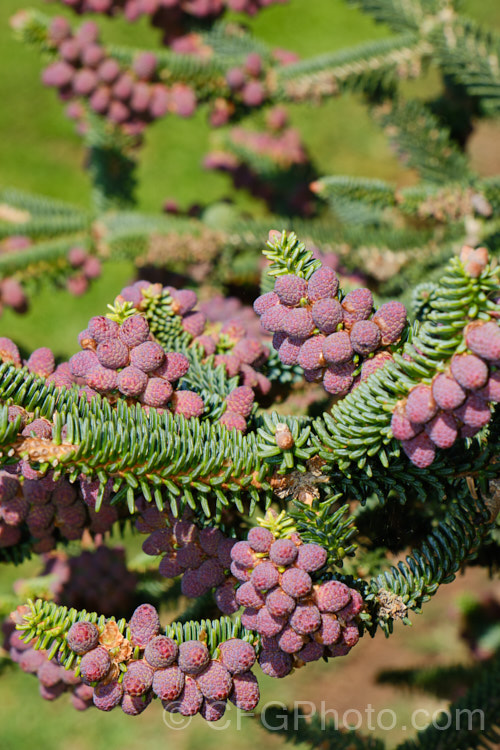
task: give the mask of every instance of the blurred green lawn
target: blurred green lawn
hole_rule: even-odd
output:
[[[82,167],[83,149],[53,92],[42,88],[39,82],[41,65],[38,55],[11,39],[7,18],[25,5],[21,0],[0,0],[0,183],[85,204],[90,200],[89,184]],[[271,747],[281,746],[281,740],[252,726],[250,720],[243,718],[241,731],[234,727],[222,733],[208,728],[198,717],[185,732],[166,729],[158,706],[152,707],[143,716],[133,720],[117,712],[107,715],[92,711],[80,715],[68,707],[65,698],[51,705],[38,698],[36,681],[28,676],[9,671],[0,681],[0,750],[17,750],[30,744],[41,750],[135,750],[144,746],[153,750],[168,745],[178,750],[225,747],[248,750],[258,743]],[[147,143],[141,155],[139,201],[141,209],[158,210],[166,196],[174,196],[183,205],[216,200],[230,193],[226,178],[201,171],[200,162],[210,143],[205,111],[188,122],[171,117],[155,124],[147,133]],[[385,140],[356,97],[348,96],[318,108],[293,106],[292,116],[323,173],[357,174],[407,182],[413,175],[400,167]],[[294,50],[306,56],[381,37],[389,33],[340,0],[291,0],[288,5],[271,7],[250,22],[258,34],[272,44]],[[51,346],[57,354],[68,356],[76,349],[76,335],[92,314],[99,313],[134,272],[128,263],[108,265],[88,295],[80,299],[45,290],[32,303],[30,313],[22,318],[6,312],[0,320],[0,335],[10,335],[28,350],[42,345]],[[308,699],[313,694],[335,706],[344,693],[359,692],[360,707],[372,697],[366,675],[366,661],[377,658],[417,660],[424,651],[412,642],[411,630],[401,630],[392,640],[394,657],[381,645],[362,644],[350,660],[354,673],[349,679],[341,664],[313,665],[282,682],[263,679],[263,700]],[[131,27],[119,20],[104,25],[106,40],[142,46],[155,41],[155,34],[143,23]],[[465,10],[490,26],[500,26],[500,6],[496,0],[465,0]],[[398,716],[405,717],[410,705],[422,706],[422,698],[403,701],[396,691],[382,692],[378,700],[397,704]],[[452,655],[464,655],[450,622],[441,631],[440,648],[451,646]],[[31,6],[54,13],[61,9],[42,0],[33,0]],[[1,573],[3,592],[18,574],[11,569]],[[430,604],[438,613],[434,628],[448,615],[438,602]],[[421,93],[434,84],[432,77],[415,85]],[[433,709],[440,704],[430,701]]]

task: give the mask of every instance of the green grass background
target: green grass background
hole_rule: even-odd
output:
[[[20,0],[0,0],[0,183],[88,205],[90,198],[89,182],[82,166],[84,152],[71,122],[65,118],[55,94],[39,85],[41,65],[38,55],[13,40],[8,27],[9,16],[26,5]],[[281,747],[281,741],[244,719],[239,730],[232,711],[232,727],[222,733],[209,728],[198,718],[183,732],[165,728],[158,705],[150,708],[141,718],[130,719],[116,712],[108,716],[95,711],[78,714],[68,707],[64,698],[53,704],[39,700],[36,680],[13,671],[0,679],[0,750],[18,750],[29,745],[41,750],[132,750],[170,747],[180,750],[227,747],[249,750],[259,743],[266,747]],[[372,176],[407,184],[414,175],[400,166],[377,127],[371,121],[357,96],[347,96],[318,107],[292,106],[292,122],[301,129],[308,147],[324,174],[334,173]],[[228,181],[222,176],[203,172],[200,165],[211,139],[204,110],[190,121],[166,118],[149,129],[140,162],[139,208],[158,211],[165,197],[174,196],[184,207],[196,201],[210,202],[230,194]],[[270,43],[308,56],[385,36],[389,32],[340,0],[290,0],[289,4],[268,9],[250,22],[257,34]],[[76,350],[76,335],[92,314],[99,313],[134,273],[129,263],[106,265],[103,275],[86,296],[78,300],[63,292],[54,295],[48,288],[32,301],[30,312],[22,317],[6,312],[0,320],[0,335],[10,335],[27,350],[46,345],[65,357]],[[263,680],[263,701],[326,698],[332,705],[354,686],[360,701],[372,699],[371,686],[366,694],[366,662],[385,652],[383,645],[374,651],[363,651],[372,644],[363,644],[350,661],[358,676],[349,677],[341,661],[328,667],[314,664],[284,681]],[[396,661],[403,654],[412,661],[447,648],[447,654],[464,656],[453,625],[441,626],[448,613],[433,602],[425,619],[431,631],[422,630],[420,640],[414,641],[408,628],[393,637],[387,658]],[[124,21],[103,22],[104,40],[141,46],[154,45],[157,34],[144,23],[129,26]],[[463,10],[489,26],[500,27],[500,4],[494,0],[465,0]],[[426,699],[382,693],[380,706],[395,705],[402,725],[412,705],[419,708]],[[423,81],[408,85],[408,90],[425,95],[437,85],[432,75]],[[1,574],[0,590],[4,591],[21,572],[5,568]],[[60,12],[60,6],[35,0],[30,5],[51,13]],[[440,704],[430,701],[432,709]]]

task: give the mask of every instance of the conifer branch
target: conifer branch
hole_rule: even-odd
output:
[[[471,686],[464,696],[451,704],[447,710],[439,717],[427,728],[418,733],[416,739],[401,743],[397,750],[451,750],[457,748],[464,748],[464,750],[473,750],[486,747],[486,743],[498,743],[500,739],[499,723],[500,697],[500,658],[497,656],[485,664],[480,676]]]
[[[27,212],[30,216],[35,217],[65,215],[71,216],[85,213],[81,207],[66,202],[58,199],[48,198],[45,196],[24,191],[17,188],[7,187],[0,190],[0,203],[16,208],[23,212]]]
[[[484,671],[469,689],[465,696],[452,703],[429,727],[419,732],[416,739],[405,741],[397,745],[397,750],[445,750],[459,748],[467,750],[486,747],[485,742],[496,743],[500,738],[498,727],[498,712],[499,708],[498,689],[500,678],[500,659],[496,657],[484,666]],[[330,720],[325,723],[325,717],[315,714],[308,720],[300,710],[273,706],[266,709],[261,721],[264,727],[283,736],[286,741],[296,744],[305,743],[311,747],[321,746],[328,750],[384,750],[385,744],[382,740],[368,736],[364,737],[353,730],[338,727],[336,722]]]
[[[20,608],[16,618],[19,622],[18,627],[26,643],[36,638],[35,649],[44,649],[50,654],[58,653],[59,662],[68,669],[80,666],[81,658],[71,651],[67,643],[66,636],[72,625],[77,622],[92,622],[102,631],[108,623],[115,623],[115,618],[106,618],[102,615],[74,609],[37,599]],[[189,640],[198,640],[202,638],[213,655],[221,643],[236,637],[251,643],[255,641],[254,635],[241,626],[239,618],[233,621],[227,617],[222,617],[216,620],[208,620],[181,622],[174,621],[164,629],[164,634],[179,644]],[[130,630],[126,621],[122,619],[116,623],[118,632],[130,641]]]
[[[414,34],[403,34],[397,37],[364,44],[348,50],[322,55],[287,66],[277,71],[276,77],[277,97],[284,100],[299,101],[309,100],[318,101],[324,98],[338,95],[346,91],[359,91],[369,96],[391,91],[399,80],[417,76],[432,51],[431,45]]]
[[[419,171],[423,179],[438,183],[469,183],[474,176],[469,167],[465,156],[450,139],[447,131],[427,108],[417,100],[403,101],[397,100],[393,103],[381,106],[376,114],[378,120],[409,166],[414,167]]]
[[[309,720],[297,706],[293,709],[270,704],[261,715],[261,721],[264,727],[284,737],[285,742],[297,745],[306,744],[313,748],[320,747],[325,750],[385,750],[386,744],[380,739],[362,735],[356,731],[351,729],[340,728],[332,721],[325,722],[325,716],[321,717],[315,713]]]
[[[415,0],[409,3],[404,0],[348,0],[349,4],[357,6],[364,12],[372,15],[377,22],[389,25],[393,30],[398,32],[410,30],[419,31],[426,22],[431,23],[441,13],[451,14],[453,10],[453,2],[449,0]]]
[[[492,31],[487,31],[469,19],[459,18],[435,30],[434,37],[438,63],[441,65],[444,73],[453,77],[456,82],[464,86],[469,96],[476,98],[485,115],[496,115],[500,110],[500,37]]]
[[[498,284],[498,269],[493,269],[483,278],[473,279],[466,274],[462,262],[453,257],[448,266],[438,289],[429,301],[431,312],[410,343],[405,345],[404,350],[409,359],[405,359],[398,353],[394,353],[394,362],[389,362],[338,403],[324,419],[316,421],[314,427],[315,433],[326,448],[322,448],[319,455],[328,462],[333,456],[341,470],[346,470],[353,463],[370,475],[374,465],[381,463],[386,469],[391,461],[399,457],[399,446],[392,442],[390,427],[391,415],[398,401],[418,382],[429,382],[438,371],[442,371],[451,357],[462,346],[463,330],[471,320],[485,316],[490,308],[489,296]]]
[[[404,561],[380,574],[371,580],[369,586],[372,595],[365,597],[370,601],[376,601],[376,613],[370,629],[373,634],[378,624],[388,636],[392,631],[394,622],[399,619],[408,622],[408,610],[420,612],[422,604],[429,600],[436,592],[440,585],[454,580],[456,571],[475,554],[482,540],[491,527],[492,521],[490,513],[482,501],[476,500],[469,495],[467,488],[462,488],[456,500],[449,503],[446,516],[428,536],[419,548],[413,551]]]

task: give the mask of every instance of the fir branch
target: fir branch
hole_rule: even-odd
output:
[[[468,19],[459,18],[437,29],[433,35],[438,61],[446,75],[450,75],[459,84],[463,85],[470,96],[477,98],[484,113],[488,115],[496,115],[500,110],[500,36],[491,31],[486,31],[476,23]]]
[[[81,658],[69,649],[66,639],[66,634],[74,623],[78,621],[86,621],[94,623],[102,631],[107,622],[111,621],[115,622],[114,618],[106,618],[95,613],[88,613],[84,610],[79,611],[65,606],[60,606],[53,602],[47,602],[41,599],[36,599],[19,608],[16,613],[17,627],[22,633],[22,639],[27,643],[36,638],[33,648],[47,650],[50,659],[57,653],[59,662],[68,669],[79,665]],[[126,630],[126,622],[123,618],[117,622],[118,631],[124,636]]]
[[[500,672],[500,658],[497,657],[484,666],[481,674],[468,691],[465,696],[452,703],[446,711],[442,713],[442,725],[439,717],[426,729],[419,732],[415,740],[409,740],[399,744],[396,750],[475,750],[497,742],[500,738],[498,727]],[[297,708],[291,709],[273,705],[266,708],[261,717],[262,725],[270,731],[277,732],[284,737],[285,741],[297,744],[304,743],[311,747],[321,747],[327,750],[384,750],[385,744],[382,740],[369,736],[364,738],[355,731],[337,727],[337,722],[329,720],[326,724],[324,716],[320,716],[316,713],[311,717],[307,717]]]
[[[107,242],[112,243],[123,237],[147,236],[153,233],[161,233],[166,234],[171,232],[182,233],[196,233],[199,229],[201,222],[195,219],[158,214],[146,214],[136,211],[121,211],[101,217],[105,231],[105,238]]]
[[[418,281],[422,272],[419,265],[424,260],[432,259],[443,245],[447,253],[442,263],[447,261],[451,253],[452,244],[463,243],[465,232],[463,224],[458,222],[441,226],[436,229],[424,225],[402,227],[389,224],[376,227],[362,224],[342,224],[322,219],[306,221],[298,218],[271,217],[266,220],[250,220],[237,217],[231,226],[226,238],[226,249],[234,254],[261,247],[261,237],[274,227],[285,226],[299,236],[306,246],[313,244],[323,253],[335,253],[346,268],[355,271],[361,269],[378,282],[399,283],[402,269],[408,269],[408,273],[418,275]],[[274,281],[265,272],[261,281],[263,292],[272,289]],[[405,290],[416,282],[406,276],[403,281]],[[394,293],[383,289],[383,295]]]
[[[313,183],[311,187],[315,193],[328,202],[329,206],[338,220],[344,224],[352,225],[375,225],[386,224],[383,209],[393,206],[395,201],[395,190],[389,184],[379,180],[362,178],[353,178],[342,176],[331,176],[322,178]]]
[[[21,631],[23,640],[27,642],[36,639],[34,648],[47,650],[51,659],[58,653],[58,661],[68,669],[76,665],[77,671],[81,658],[69,649],[66,638],[68,631],[74,623],[83,621],[94,622],[101,632],[107,623],[115,622],[114,618],[106,618],[102,615],[74,609],[37,599],[19,608],[16,613],[17,629]],[[224,616],[218,619],[182,622],[176,621],[165,627],[164,634],[179,643],[189,640],[203,639],[212,655],[216,654],[219,644],[233,638],[240,638],[251,643],[256,642],[256,635],[242,627],[239,617],[234,620]],[[116,622],[119,633],[129,640],[130,634],[126,620],[122,619]]]
[[[306,417],[298,418],[286,417],[273,412],[269,414],[264,414],[256,421],[259,456],[268,464],[278,466],[277,474],[286,474],[295,470],[305,473],[307,466],[306,462],[315,454],[315,448],[308,443],[311,430],[310,421]],[[280,429],[288,430],[289,436],[289,443],[287,447],[281,447],[277,438],[277,434]]]
[[[230,67],[241,64],[251,52],[255,52],[265,60],[272,60],[272,48],[262,40],[252,35],[246,27],[222,20],[218,20],[211,28],[202,30],[201,35],[205,43],[213,49],[218,58]]]
[[[261,715],[261,722],[263,727],[284,737],[285,741],[299,745],[306,744],[312,748],[320,748],[324,750],[385,750],[385,744],[381,739],[360,735],[355,731],[337,727],[336,722],[329,721],[325,723],[325,717],[315,713],[308,722],[304,713],[297,707],[290,709],[280,705],[270,704]]]
[[[169,50],[162,50],[155,53],[158,63],[158,68],[164,80],[186,81],[197,87],[200,95],[211,93],[218,90],[227,91],[227,86],[224,77],[224,70],[230,67],[230,61],[223,62],[216,54],[207,59],[191,55],[177,54]],[[16,35],[19,40],[33,46],[46,55],[54,56],[55,47],[48,35],[50,24],[52,19],[45,14],[34,10],[28,10],[19,22],[15,30]],[[120,62],[129,65],[137,55],[145,50],[133,47],[110,45],[106,49],[109,54]]]
[[[54,437],[51,442],[29,438],[16,442],[5,416],[0,424],[0,442],[6,459],[17,453],[46,468],[52,466],[58,475],[64,472],[73,482],[82,472],[89,477],[98,478],[103,489],[110,478],[114,482],[115,503],[126,497],[131,513],[134,508],[134,493],[139,493],[163,506],[162,487],[176,516],[187,505],[192,508],[201,507],[207,516],[218,515],[229,504],[234,504],[242,513],[246,504],[251,514],[257,503],[267,507],[272,497],[269,479],[272,469],[260,455],[255,434],[243,435],[236,431],[229,431],[217,423],[158,414],[152,409],[147,416],[141,406],[128,407],[124,401],[119,401],[114,410],[106,399],[94,398],[89,405],[76,388],[59,390],[39,377],[4,364],[0,368],[0,399],[11,398],[13,402],[54,421]],[[66,427],[66,438],[62,438],[62,429]]]
[[[410,312],[413,319],[420,321],[424,320],[428,315],[430,311],[429,303],[438,288],[438,284],[433,282],[424,282],[414,288],[412,292]]]
[[[431,45],[414,34],[403,34],[395,38],[385,39],[363,44],[347,50],[321,55],[278,69],[276,73],[276,96],[281,99],[296,101],[315,100],[337,95],[346,91],[360,91],[366,94],[373,95],[381,91],[386,93],[392,89],[399,79],[413,77],[417,74],[432,51]]]
[[[422,220],[429,220],[437,222],[448,222],[459,221],[470,216],[476,215],[488,219],[493,218],[493,208],[485,193],[490,192],[494,201],[494,183],[488,192],[488,186],[482,181],[474,181],[473,186],[464,186],[463,184],[447,183],[443,186],[425,183],[403,189],[397,192],[396,198],[399,210],[406,215]]]
[[[448,265],[439,287],[429,301],[431,312],[410,343],[405,345],[404,350],[411,360],[406,360],[398,352],[394,353],[394,362],[389,362],[336,404],[330,413],[315,421],[313,429],[320,455],[328,464],[332,459],[344,471],[354,462],[369,475],[380,462],[386,470],[391,462],[391,472],[395,471],[394,462],[400,455],[400,443],[392,440],[390,428],[391,416],[398,400],[407,395],[411,387],[420,382],[430,383],[436,372],[443,370],[451,357],[463,344],[463,330],[469,321],[479,318],[488,318],[489,303],[488,296],[498,285],[499,269],[490,270],[477,280],[468,276],[458,258],[454,257]],[[440,475],[437,466],[433,476]]]
[[[214,355],[207,358],[201,355],[201,348],[197,346],[184,352],[190,361],[190,368],[180,382],[181,387],[198,392],[204,400],[206,416],[213,420],[219,419],[226,408],[224,399],[232,390],[238,386],[239,381],[238,377],[228,378],[225,365],[214,366]]]
[[[50,279],[53,283],[66,278],[68,272],[73,270],[69,263],[67,256],[70,248],[75,245],[88,248],[89,240],[85,235],[79,234],[57,239],[48,240],[36,244],[20,251],[0,255],[0,278],[14,276],[24,283],[32,283],[37,285]]]
[[[299,241],[295,232],[288,233],[284,231],[271,230],[268,241],[263,253],[271,263],[271,265],[266,272],[273,277],[291,273],[303,278],[308,279],[312,274],[321,264],[319,260],[314,260],[312,251],[307,251],[304,243]]]
[[[409,3],[405,0],[348,0],[349,4],[357,6],[360,10],[373,16],[377,22],[386,24],[395,31],[420,31],[426,22],[430,22],[432,17],[443,11],[452,12],[453,3],[448,0],[413,0]]]
[[[322,198],[326,200],[333,201],[337,199],[343,199],[355,202],[365,203],[369,205],[383,208],[395,205],[395,188],[387,182],[378,179],[360,178],[355,178],[347,176],[336,175],[320,178],[314,185],[314,191]]]
[[[20,565],[26,561],[31,559],[33,555],[33,540],[26,540],[28,541],[23,541],[13,546],[2,548],[0,550],[0,563],[7,563],[15,565]]]
[[[70,216],[85,213],[84,209],[61,200],[27,192],[17,188],[7,187],[0,190],[0,203],[28,212],[32,216],[40,217],[45,216],[67,215]]]
[[[217,94],[221,95],[227,92],[227,85],[225,79],[225,72],[231,65],[230,61],[213,54],[207,58],[185,54],[177,54],[169,50],[160,50],[155,53],[158,66],[158,70],[164,83],[181,82],[186,83],[195,88],[198,96],[201,100],[211,98]],[[130,66],[134,59],[145,50],[131,47],[109,45],[107,49],[110,55],[126,66]]]
[[[345,504],[335,510],[333,504],[341,496],[329,496],[323,499],[315,498],[309,503],[303,502],[298,498],[294,499],[295,509],[289,509],[289,516],[294,519],[296,527],[303,541],[307,543],[315,543],[326,549],[328,554],[327,565],[329,569],[336,567],[342,567],[344,558],[354,555],[357,545],[353,539],[358,534],[354,517],[349,515],[349,505]]]
[[[252,510],[256,503],[268,504],[271,499],[270,478],[274,471],[284,475],[308,471],[307,462],[316,454],[324,465],[321,471],[333,481],[338,490],[362,499],[374,492],[381,498],[389,488],[406,497],[409,476],[413,481],[411,491],[423,497],[429,486],[442,493],[452,480],[458,458],[464,469],[488,472],[488,452],[480,454],[478,441],[465,458],[461,444],[443,453],[431,473],[413,466],[400,456],[400,443],[391,439],[390,415],[398,399],[404,396],[415,383],[429,381],[462,344],[462,331],[468,320],[487,315],[489,292],[497,287],[497,272],[490,271],[477,280],[467,277],[459,260],[454,258],[431,304],[431,311],[411,345],[406,345],[409,361],[395,351],[394,359],[336,405],[331,413],[313,421],[267,414],[255,421],[255,431],[244,436],[227,431],[209,419],[187,420],[152,411],[146,416],[140,406],[128,407],[120,399],[114,410],[105,399],[95,398],[90,405],[78,395],[78,389],[60,390],[33,375],[4,364],[1,368],[0,396],[54,421],[54,441],[39,441],[28,438],[17,443],[15,433],[5,420],[0,438],[5,454],[22,456],[44,467],[50,465],[74,479],[81,473],[99,478],[102,486],[112,478],[117,501],[126,496],[130,509],[134,508],[134,493],[142,491],[149,500],[152,496],[149,485],[156,487],[155,500],[162,504],[161,486],[176,514],[186,503],[193,508],[200,502],[207,517],[215,511],[217,516],[228,503],[227,490],[233,493],[231,500],[240,511],[248,501]],[[280,236],[273,252],[279,262],[296,262],[308,271],[308,254],[296,239]],[[291,433],[291,445],[285,449],[278,447],[275,436],[278,423],[284,423]],[[352,472],[351,464],[356,462],[360,472]],[[63,442],[63,427],[68,431]],[[217,409],[215,401],[209,408]]]
[[[26,235],[33,239],[52,238],[62,235],[74,234],[88,230],[90,223],[90,217],[82,212],[78,213],[67,213],[43,215],[34,217],[33,219],[24,223],[9,224],[3,223],[0,224],[0,239],[15,235]]]
[[[457,497],[449,506],[445,517],[429,535],[420,547],[397,566],[393,566],[370,581],[371,594],[365,598],[375,605],[374,619],[370,627],[372,635],[378,624],[387,635],[392,632],[394,621],[398,619],[408,622],[407,615],[409,609],[420,612],[422,604],[430,599],[436,592],[440,585],[454,580],[456,571],[475,554],[482,540],[492,525],[491,514],[483,502],[472,497],[465,485],[461,490]]]
[[[448,131],[430,111],[417,100],[405,101],[396,101],[392,104],[383,105],[376,112],[377,119],[408,165],[417,169],[423,179],[440,184],[452,182],[469,184],[474,176],[470,169],[465,155],[461,153],[450,139]]]
[[[54,55],[54,46],[50,41],[48,37],[48,31],[50,24],[51,18],[45,14],[35,9],[31,9],[26,11],[22,11],[18,16],[14,16],[12,26],[15,38],[24,43],[34,47],[45,56],[49,57]]]
[[[500,741],[499,721],[500,709],[500,656],[496,655],[490,662],[485,664],[479,678],[472,685],[465,695],[450,705],[448,709],[427,728],[418,733],[417,738],[400,744],[396,750],[473,750],[488,747]]]
[[[125,154],[119,146],[114,145],[110,146],[93,143],[89,149],[88,168],[92,179],[93,191],[93,202],[97,211],[102,212],[115,209],[122,209],[132,206],[135,202],[136,176],[135,178],[136,163],[134,159]]]

